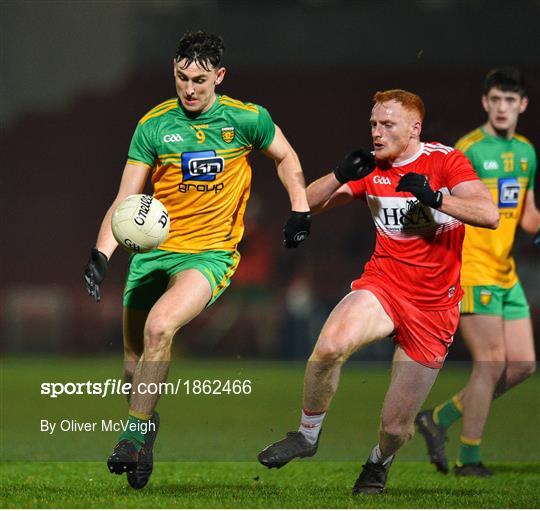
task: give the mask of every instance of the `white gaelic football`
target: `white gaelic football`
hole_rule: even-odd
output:
[[[159,200],[148,195],[137,194],[129,196],[118,205],[112,216],[112,231],[116,241],[128,251],[134,253],[147,252],[158,247],[166,238],[169,232],[170,222],[167,210]]]

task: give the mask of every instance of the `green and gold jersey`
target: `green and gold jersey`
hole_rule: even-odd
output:
[[[267,110],[255,104],[242,102],[223,95],[219,96],[208,111],[192,118],[184,111],[176,98],[164,102],[152,109],[139,121],[131,142],[128,155],[128,163],[145,165],[152,169],[151,179],[154,189],[153,195],[165,205],[169,213],[171,224],[169,235],[159,248],[168,251],[197,253],[208,250],[234,250],[242,237],[244,228],[243,217],[250,191],[251,177],[251,167],[247,157],[253,149],[265,149],[272,143],[275,133],[275,126]]]
[[[469,159],[483,183],[487,186],[500,213],[500,223],[497,231],[466,225],[466,232],[463,249],[461,284],[465,286],[492,285],[509,288],[515,285],[518,279],[515,269],[515,263],[511,253],[516,230],[521,214],[526,191],[533,188],[537,163],[535,152],[531,143],[524,137],[517,134],[510,140],[490,135],[481,127],[461,138],[456,145]]]

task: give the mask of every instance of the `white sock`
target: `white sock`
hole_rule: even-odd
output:
[[[373,463],[381,464],[385,465],[391,461],[393,459],[394,455],[388,456],[384,456],[380,449],[379,444],[377,444],[373,449],[369,457],[369,461]]]
[[[304,436],[310,444],[314,445],[317,441],[326,412],[319,413],[315,415],[310,413],[306,414],[304,409],[302,411],[301,420],[301,424],[299,430]]]

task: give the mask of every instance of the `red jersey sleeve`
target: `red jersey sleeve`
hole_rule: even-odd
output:
[[[367,191],[365,183],[365,179],[361,179],[354,181],[350,181],[346,183],[352,192],[354,197],[357,198],[364,198],[366,191]]]
[[[463,182],[476,180],[480,180],[471,163],[461,151],[457,150],[453,150],[446,156],[444,161],[445,183],[450,191],[457,185]]]

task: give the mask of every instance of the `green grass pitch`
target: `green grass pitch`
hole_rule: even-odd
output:
[[[536,508],[540,503],[538,495],[539,464],[498,463],[491,466],[498,474],[491,479],[475,480],[436,474],[428,464],[417,462],[396,462],[390,474],[386,493],[380,496],[352,497],[350,492],[361,463],[347,462],[310,462],[301,461],[287,466],[278,471],[265,469],[254,462],[158,462],[152,480],[145,489],[136,492],[128,486],[124,476],[113,476],[108,474],[104,463],[88,462],[21,463],[15,462],[4,465],[0,471],[2,483],[2,507],[59,508],[336,508]]]
[[[163,424],[155,447],[156,465],[150,485],[141,491],[131,490],[124,476],[110,476],[104,462],[118,436],[113,432],[47,434],[39,431],[39,420],[124,418],[128,407],[122,397],[67,396],[51,399],[39,394],[41,382],[99,381],[120,376],[120,358],[55,359],[6,358],[2,361],[0,503],[2,507],[29,508],[341,508],[537,508],[540,503],[540,379],[537,375],[494,404],[482,450],[485,463],[496,472],[494,477],[482,480],[438,474],[427,461],[423,440],[416,436],[400,453],[391,470],[385,495],[374,497],[352,497],[350,491],[361,466],[377,439],[378,416],[389,376],[389,364],[350,363],[345,368],[339,390],[327,418],[318,455],[310,460],[296,461],[279,470],[268,470],[254,461],[259,450],[297,426],[304,364],[242,361],[175,361],[168,380],[204,378],[251,379],[253,392],[247,396],[162,396],[159,406]],[[442,371],[425,405],[432,406],[453,393],[467,380],[468,367],[450,364]],[[449,431],[448,455],[452,462],[457,453],[459,425]]]

